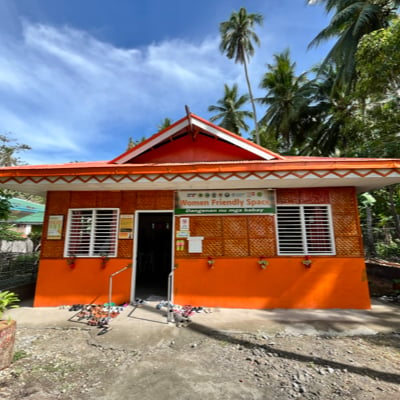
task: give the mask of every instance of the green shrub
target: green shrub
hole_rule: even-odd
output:
[[[396,239],[389,244],[386,244],[382,242],[377,243],[376,247],[377,255],[381,258],[389,260],[396,261],[400,260],[400,240]]]
[[[12,241],[21,240],[25,240],[21,233],[15,231],[11,229],[13,225],[5,223],[0,223],[0,240]]]

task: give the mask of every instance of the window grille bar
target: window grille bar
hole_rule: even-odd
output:
[[[65,256],[75,255],[85,257],[105,255],[108,256],[116,256],[118,223],[119,219],[119,209],[86,209],[88,210],[71,209],[69,213],[65,254]]]
[[[313,254],[316,255],[329,255],[334,254],[333,229],[332,227],[330,209],[329,205],[292,205],[288,206],[277,206],[277,218],[276,216],[278,243],[278,254],[299,255]]]

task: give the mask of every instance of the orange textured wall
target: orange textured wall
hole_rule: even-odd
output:
[[[55,259],[51,260],[40,260],[38,278],[34,302],[34,307],[79,304],[105,303],[108,302],[109,285],[109,278],[111,274],[123,268],[131,263],[131,260],[114,259],[110,259],[105,268],[101,268],[101,259],[77,259],[75,268],[71,269],[66,260]],[[130,292],[132,269],[130,268],[113,277],[112,301],[118,304],[130,301]]]
[[[299,257],[287,258],[267,258],[269,264],[263,270],[258,263],[259,258],[236,259],[216,258],[212,269],[208,264],[206,259],[176,259],[177,268],[174,273],[174,302],[178,304],[188,304],[207,307],[252,308],[258,309],[269,308],[331,308],[370,309],[369,293],[364,260],[355,258],[314,258],[310,268],[306,268],[302,263],[303,258]]]
[[[233,215],[219,216],[190,216],[190,232],[191,236],[199,236],[204,237],[203,244],[203,257],[214,256],[237,257],[258,256],[262,255],[271,256],[275,255],[276,249],[274,217],[271,215],[245,215],[237,216]],[[182,249],[180,248],[175,251],[178,258],[199,258],[199,254],[189,254],[187,245]],[[176,230],[178,230],[180,225],[179,221],[180,217],[177,217]]]
[[[212,307],[271,308],[369,308],[370,304],[363,255],[362,240],[358,217],[356,196],[354,188],[319,188],[313,189],[277,189],[277,204],[331,204],[337,257],[314,257],[312,266],[308,269],[301,263],[302,257],[276,257],[275,218],[269,215],[239,216],[190,216],[190,230],[192,236],[204,236],[203,254],[188,254],[186,245],[183,250],[176,248],[175,261],[178,267],[175,272],[174,300],[178,304],[189,304]],[[105,270],[101,269],[99,258],[85,258],[76,260],[76,268],[71,270],[63,257],[65,233],[69,208],[117,207],[122,214],[133,214],[137,210],[173,210],[174,191],[118,191],[114,192],[52,192],[48,194],[40,265],[34,306],[56,306],[64,304],[102,302],[108,301],[109,274],[131,263],[134,245],[133,240],[118,240],[118,258],[110,260]],[[113,301],[120,303],[129,300],[131,280],[131,269],[115,277]],[[62,240],[46,240],[48,215],[65,215]],[[270,263],[264,271],[257,263],[260,255],[265,255]],[[207,256],[215,257],[215,268],[208,268]]]
[[[108,302],[108,295],[109,275],[132,262],[134,242],[130,239],[122,239],[118,241],[118,257],[110,259],[105,269],[101,269],[101,258],[77,258],[75,270],[68,267],[64,252],[68,212],[69,208],[120,208],[120,214],[134,214],[136,210],[172,210],[174,195],[173,191],[123,191],[61,192],[49,192],[47,196],[40,262],[34,302],[34,306],[56,306],[64,304],[79,303]],[[121,303],[130,300],[131,276],[131,271],[125,271],[114,278],[113,302]],[[47,240],[46,235],[49,215],[64,215],[62,240]]]
[[[190,216],[190,231],[192,236],[203,236],[203,254],[189,254],[186,246],[176,248],[176,265],[174,285],[175,301],[179,304],[189,304],[212,307],[265,308],[355,308],[366,309],[370,308],[368,287],[363,256],[362,236],[359,223],[355,188],[318,188],[314,189],[285,189],[277,190],[277,204],[331,204],[336,250],[336,257],[314,256],[311,268],[306,268],[302,263],[303,257],[277,257],[274,216]],[[265,256],[269,263],[264,271],[258,264],[261,255]],[[209,267],[207,261],[209,255],[215,260],[214,268]],[[175,227],[180,227],[178,215]]]
[[[174,191],[106,191],[108,192],[95,191],[91,192],[87,191],[68,192],[61,191],[57,192],[49,192],[47,195],[45,219],[44,218],[43,233],[47,232],[48,215],[63,215],[64,219],[62,240],[47,240],[45,233],[42,238],[41,258],[46,259],[63,258],[68,214],[69,208],[119,208],[121,214],[134,214],[136,210],[169,210],[173,209]],[[123,258],[132,257],[133,251],[133,241],[128,239],[121,239],[118,244],[118,257]]]

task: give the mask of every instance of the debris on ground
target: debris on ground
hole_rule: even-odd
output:
[[[398,367],[400,363],[400,332],[357,337],[287,335],[283,333],[216,334],[207,336],[194,335],[190,328],[176,331],[178,335],[172,340],[159,340],[148,348],[126,349],[105,348],[92,340],[89,327],[79,329],[52,329],[18,328],[14,361],[10,368],[0,371],[0,398],[11,400],[61,399],[66,400],[116,400],[122,398],[148,400],[169,398],[198,400],[211,399],[258,399],[305,399],[378,400],[398,398],[400,391],[400,377]]]

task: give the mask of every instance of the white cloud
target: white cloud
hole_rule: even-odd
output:
[[[0,65],[0,132],[12,132],[19,142],[28,144],[34,149],[20,156],[30,163],[50,163],[83,160],[111,159],[123,151],[129,136],[140,137],[154,133],[157,125],[164,117],[179,118],[184,115],[184,105],[189,104],[192,111],[201,114],[222,95],[223,83],[236,80],[241,74],[241,66],[237,66],[221,55],[218,49],[218,38],[207,38],[199,44],[189,43],[183,40],[173,40],[154,43],[141,49],[122,49],[98,40],[84,32],[68,27],[56,27],[24,21],[22,25],[22,38],[0,38],[0,50],[3,55]],[[141,132],[135,132],[135,127],[141,127]]]

